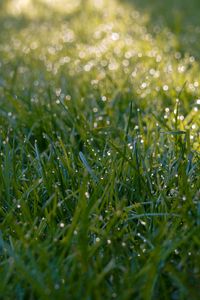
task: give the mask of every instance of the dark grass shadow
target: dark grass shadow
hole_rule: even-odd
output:
[[[154,0],[121,0],[122,4],[126,2],[133,5],[137,9],[147,12],[151,17],[151,21],[155,24],[161,21],[164,25],[168,25],[173,31],[182,30],[186,29],[187,26],[200,26],[200,0],[170,0],[166,1]],[[180,29],[178,25],[180,25]]]
[[[136,9],[142,13],[147,13],[149,16],[149,22],[147,25],[150,32],[156,26],[161,30],[165,27],[175,34],[180,45],[179,44],[180,51],[187,51],[198,58],[200,58],[200,46],[199,42],[200,36],[200,0],[169,0],[165,1],[157,0],[119,0],[121,3],[128,4]]]

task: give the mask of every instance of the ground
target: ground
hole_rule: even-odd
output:
[[[145,299],[187,299],[196,300],[200,298],[200,152],[199,115],[200,57],[200,3],[196,0],[161,1],[157,0],[124,1],[116,0],[14,0],[0,0],[0,223],[0,299],[7,299]]]

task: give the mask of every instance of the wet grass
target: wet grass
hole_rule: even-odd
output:
[[[75,1],[58,1],[56,7],[38,0],[32,2],[32,6],[12,8],[11,1],[0,1],[0,165],[0,299],[192,299],[199,300],[200,262],[200,186],[199,99],[200,69],[198,59],[199,48],[198,39],[200,28],[196,22],[198,15],[198,3],[191,7],[190,26],[182,19],[171,19],[167,2],[158,8],[154,0],[150,8],[145,1],[82,1],[82,4]],[[162,21],[156,22],[154,12],[160,13]],[[179,14],[185,15],[185,10],[180,6]],[[188,3],[182,0],[183,7]]]

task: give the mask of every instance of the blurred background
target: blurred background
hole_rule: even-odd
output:
[[[142,108],[146,109],[149,103],[154,104],[161,109],[165,106],[174,105],[176,99],[181,92],[183,113],[187,112],[195,105],[195,101],[199,96],[198,89],[199,85],[200,29],[200,3],[196,0],[161,1],[157,0],[72,0],[0,0],[0,93],[3,100],[8,90],[11,97],[18,95],[29,103],[30,97],[33,103],[46,101],[47,95],[47,85],[57,97],[56,92],[71,97],[84,109],[84,105],[93,107],[99,106],[103,108],[106,103],[98,102],[104,95],[109,101],[109,108],[111,112],[115,104],[120,103],[119,111],[129,103],[131,98]],[[152,107],[148,106],[150,112]],[[86,97],[87,101],[83,101]]]

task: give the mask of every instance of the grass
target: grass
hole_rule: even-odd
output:
[[[177,1],[173,17],[168,2],[158,6],[158,1],[57,1],[50,3],[41,0],[14,2],[0,0],[0,165],[0,299],[7,299],[161,299],[199,299],[200,279],[200,182],[199,177],[200,173],[199,98],[200,73],[199,60],[199,26],[197,22],[200,8],[198,1]]]

